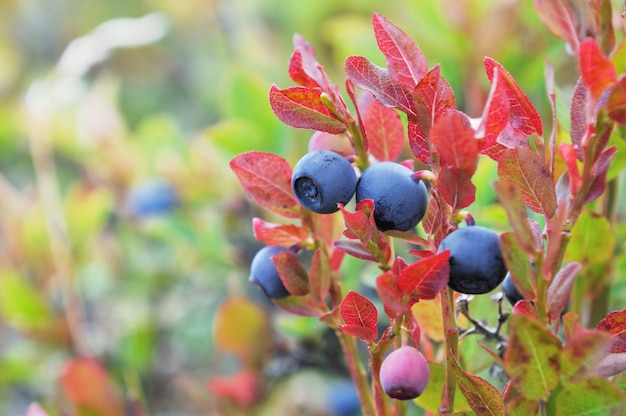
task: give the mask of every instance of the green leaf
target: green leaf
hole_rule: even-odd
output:
[[[555,416],[599,416],[609,414],[610,410],[619,408],[623,409],[626,402],[626,396],[609,381],[607,379],[599,377],[593,377],[578,383],[568,383],[563,385],[552,393],[547,403],[547,414]]]
[[[462,370],[453,355],[448,355],[449,364],[460,389],[463,395],[474,412],[479,415],[505,415],[505,406],[498,390],[486,380],[480,377],[469,374]]]
[[[441,396],[443,389],[445,377],[445,366],[437,363],[429,362],[430,374],[429,382],[423,393],[416,399],[413,400],[415,404],[429,412],[437,414],[439,406],[441,405]],[[457,389],[455,394],[454,409],[457,412],[469,411],[470,407],[465,398],[461,393],[457,385]]]
[[[551,390],[555,388],[558,382],[560,366],[559,361],[561,343],[557,337],[550,331],[533,318],[518,313],[511,316],[510,331],[510,337],[504,360],[505,369],[518,390],[526,397],[530,399],[541,399],[547,396]]]
[[[505,232],[500,237],[503,256],[506,265],[512,277],[515,286],[525,299],[532,300],[536,299],[537,282],[528,257],[520,245],[518,240],[513,232]]]
[[[581,263],[583,267],[592,264],[602,263],[612,257],[615,244],[615,236],[607,219],[601,215],[588,211],[582,213],[572,231],[572,236],[565,257],[566,261],[577,261]]]
[[[12,271],[5,271],[0,273],[0,313],[5,321],[10,325],[19,329],[30,330],[47,328],[52,323],[53,319],[52,314],[42,295],[23,277]]]
[[[593,330],[587,330],[578,334],[568,342],[561,355],[561,372],[565,377],[569,377],[581,372],[585,373],[587,371],[593,370],[596,364],[603,358],[604,358],[611,340],[611,336],[607,331]]]

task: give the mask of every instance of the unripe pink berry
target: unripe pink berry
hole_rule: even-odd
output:
[[[429,380],[430,372],[427,360],[424,357],[416,348],[409,346],[403,346],[390,353],[383,361],[380,370],[380,379],[383,389],[387,395],[393,398],[401,400],[408,400],[416,398],[423,392],[427,385]]]
[[[308,147],[309,152],[313,152],[319,150],[331,150],[343,156],[349,156],[354,154],[354,150],[350,141],[347,135],[343,134],[336,135],[319,131],[313,133],[310,139]]]

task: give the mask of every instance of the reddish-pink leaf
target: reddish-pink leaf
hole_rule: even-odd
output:
[[[592,120],[588,120],[589,114],[587,109],[588,105],[588,89],[583,82],[581,78],[579,78],[575,86],[572,96],[570,108],[570,123],[571,127],[570,132],[572,144],[576,150],[578,159],[583,160],[582,145],[582,140],[588,129],[588,125],[592,123]]]
[[[612,353],[622,353],[626,352],[626,309],[610,312],[605,318],[601,320],[597,326],[597,329],[607,331],[614,337],[609,351]]]
[[[524,205],[520,190],[513,182],[506,180],[500,180],[494,183],[494,187],[498,200],[506,212],[509,222],[522,249],[528,254],[534,256],[540,249],[537,244],[532,230],[527,218],[526,209]]]
[[[339,134],[346,131],[346,126],[328,107],[321,98],[322,90],[318,88],[313,88],[298,86],[280,90],[275,84],[270,88],[270,104],[273,111],[280,120],[291,127],[318,130],[333,134]]]
[[[553,322],[559,318],[561,313],[565,308],[569,300],[570,295],[576,275],[582,266],[578,262],[573,262],[565,265],[555,276],[551,282],[547,292],[547,300],[546,304],[549,320]]]
[[[537,111],[528,98],[523,92],[511,74],[498,62],[490,58],[486,57],[484,60],[484,64],[489,81],[493,82],[494,76],[497,74],[503,82],[503,86],[506,90],[509,98],[510,116],[509,122],[514,129],[528,135],[536,133],[541,136],[543,132],[541,119]]]
[[[271,259],[277,271],[284,286],[291,295],[298,296],[303,296],[309,293],[309,280],[307,272],[295,253],[291,251],[286,251],[274,255]]]
[[[580,172],[577,162],[577,153],[575,147],[565,142],[559,144],[558,150],[560,155],[565,162],[569,179],[570,195],[576,195],[582,186],[583,181]]]
[[[506,150],[498,163],[498,174],[501,179],[508,179],[518,186],[522,194],[525,204],[530,208],[536,212],[545,214],[548,218],[553,216],[556,210],[556,193],[550,172],[544,161],[535,153],[531,149],[523,147]]]
[[[561,355],[561,374],[568,378],[574,376],[578,379],[591,375],[597,365],[606,354],[611,340],[610,334],[600,330],[583,330],[568,341]]]
[[[372,214],[374,209],[374,202],[370,199],[364,199],[357,204],[356,209],[354,213],[347,211],[343,205],[339,206],[340,210],[343,215],[346,227],[346,231],[343,231],[347,238],[356,239],[366,242],[371,240],[376,232],[377,231],[374,218]]]
[[[277,245],[289,248],[303,243],[308,237],[308,232],[302,227],[292,224],[278,224],[267,222],[259,218],[252,218],[254,236],[258,241],[262,242],[266,245]]]
[[[408,134],[409,144],[412,152],[415,157],[419,160],[423,162],[428,165],[431,163],[431,156],[430,147],[428,139],[426,135],[422,129],[417,123],[409,121],[408,124]]]
[[[537,318],[537,313],[535,304],[528,300],[524,299],[519,301],[513,306],[512,310],[512,314],[521,314],[533,318]]]
[[[409,307],[403,300],[402,294],[396,282],[397,278],[397,273],[387,272],[380,275],[376,278],[376,287],[377,293],[383,304],[385,312],[390,318],[394,318],[410,311]]]
[[[345,59],[345,71],[349,81],[357,87],[373,94],[376,99],[383,105],[390,108],[397,108],[407,114],[410,119],[417,119],[414,100],[410,91],[400,86],[394,82],[386,69],[377,66],[370,62],[367,58],[359,56],[351,56]]]
[[[596,40],[592,38],[586,38],[580,43],[579,54],[579,69],[584,83],[589,89],[594,100],[597,101],[601,94],[611,86],[617,82],[617,76],[613,64],[602,52]]]
[[[429,120],[429,125],[444,115],[448,113],[448,110],[456,108],[456,100],[454,92],[450,85],[440,74],[440,65],[438,64],[425,74],[413,91],[413,95],[417,103],[422,103],[427,111],[426,115]]]
[[[473,203],[475,199],[476,188],[471,181],[471,176],[467,171],[449,167],[445,165],[442,167],[437,180],[437,187],[445,202],[451,206],[452,210],[461,209],[467,207]]]
[[[598,158],[596,164],[596,169],[593,182],[585,199],[585,204],[586,204],[594,200],[603,194],[606,187],[606,176],[614,156],[617,151],[616,146],[611,146],[603,151]]]
[[[340,325],[341,329],[348,334],[356,336],[365,342],[370,342],[377,338],[377,333],[378,313],[374,304],[367,298],[354,291],[349,291],[341,303],[339,308],[341,316],[346,325]]]
[[[469,121],[465,115],[459,111],[451,110],[437,120],[432,126],[430,130],[430,140],[437,150],[440,158],[440,164],[453,168],[464,171],[471,177],[475,171],[478,163],[478,144],[474,137],[474,131],[469,124]]]
[[[325,90],[324,79],[321,68],[316,60],[314,48],[299,34],[295,34],[293,38],[294,52],[289,62],[289,74],[293,81],[303,86],[313,88],[318,87]]]
[[[470,374],[461,369],[456,358],[453,354],[448,353],[448,365],[457,382],[459,388],[466,399],[471,409],[478,415],[503,416],[506,414],[506,409],[502,398],[498,389],[483,378]]]
[[[372,17],[372,21],[375,35],[377,42],[379,48],[386,58],[387,64],[387,68],[393,80],[404,87],[414,88],[428,69],[427,61],[422,52],[413,40],[404,32],[380,14],[374,13]]]
[[[422,222],[425,231],[432,239],[432,251],[436,251],[444,237],[447,235],[448,227],[448,220],[450,213],[450,206],[445,201],[437,189],[431,189],[431,198],[429,199],[425,216]]]
[[[476,130],[476,137],[481,139],[481,149],[491,148],[497,140],[500,134],[508,124],[510,117],[510,110],[508,94],[504,80],[501,79],[501,75],[497,67],[492,68],[494,72],[491,82],[491,88],[481,117],[479,126]]]
[[[320,306],[320,301],[315,297],[310,294],[305,296],[288,296],[284,298],[277,299],[273,299],[273,302],[279,307],[285,311],[298,316],[311,317],[319,317],[325,313],[325,307]]]
[[[421,299],[434,299],[443,288],[447,285],[449,277],[449,261],[450,254],[448,249],[442,252],[418,261],[406,267],[400,274],[397,280],[397,284],[403,295],[415,295]]]
[[[230,161],[231,170],[235,173],[247,195],[264,208],[290,218],[299,218],[300,208],[291,186],[292,169],[286,160],[275,154],[264,152],[252,151],[239,154]]]
[[[606,105],[608,112],[610,118],[615,121],[621,124],[626,124],[626,76],[622,76],[620,80],[613,86]]]
[[[569,45],[572,51],[578,50],[579,41],[578,36],[577,21],[574,13],[570,6],[568,1],[562,0],[535,0],[535,7],[542,21],[552,32],[555,36],[566,41]]]
[[[364,245],[360,241],[350,240],[337,240],[332,244],[336,249],[341,250],[348,254],[352,256],[360,259],[374,262],[378,261],[376,257],[369,248],[362,246]]]
[[[245,407],[251,406],[262,397],[263,389],[263,382],[259,373],[250,369],[243,368],[233,375],[222,377],[213,377],[207,380],[206,385],[207,390],[216,396],[233,400],[238,406]]]
[[[126,414],[121,395],[105,367],[97,360],[90,358],[74,358],[67,362],[61,371],[60,380],[60,385],[64,394],[71,403],[80,408],[89,408],[99,414],[104,414],[114,416],[122,416]]]
[[[375,100],[371,94],[366,92],[361,96],[365,99],[359,100],[360,108],[360,112],[363,116],[362,122],[365,130],[369,145],[369,149],[372,155],[379,161],[393,161],[399,156],[403,149],[404,145],[404,134],[403,125],[400,117],[396,110],[391,108],[385,107]]]

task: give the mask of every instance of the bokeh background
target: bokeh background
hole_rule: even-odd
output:
[[[273,218],[249,202],[227,165],[231,157],[248,149],[276,152],[294,164],[306,150],[311,131],[297,131],[281,124],[268,106],[269,86],[290,87],[287,68],[294,33],[300,33],[315,47],[318,58],[334,81],[343,86],[343,58],[361,54],[384,66],[371,29],[371,13],[380,12],[414,38],[432,65],[438,64],[456,93],[460,109],[475,117],[480,114],[489,85],[481,65],[484,55],[498,60],[510,71],[539,110],[549,133],[551,117],[543,79],[547,58],[554,64],[559,95],[566,97],[576,79],[574,60],[540,22],[530,1],[502,0],[291,1],[275,0],[0,0],[0,415],[23,415],[30,403],[37,402],[52,416],[71,410],[81,396],[81,385],[123,397],[130,414],[174,415],[233,414],[304,415],[354,414],[351,390],[334,340],[316,320],[289,317],[276,310],[247,280],[249,262],[260,245],[252,236],[252,217]],[[478,196],[471,211],[479,222],[503,229],[507,227],[489,184],[493,177],[493,165],[486,164],[477,175]],[[358,263],[347,260],[353,286],[362,272]],[[567,100],[558,102],[561,113],[567,114]],[[103,404],[100,414],[116,414]]]

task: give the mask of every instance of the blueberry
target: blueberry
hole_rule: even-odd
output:
[[[515,286],[510,273],[507,273],[502,283],[502,289],[505,295],[508,300],[513,306],[519,301],[525,299],[523,297]]]
[[[430,374],[430,370],[427,361],[424,357],[416,348],[409,346],[402,346],[389,354],[384,360],[381,365],[380,372],[380,379],[383,389],[387,395],[393,398],[401,400],[410,400],[415,398],[422,394],[428,383]]]
[[[339,380],[334,382],[329,386],[329,390],[327,400],[328,409],[333,416],[355,416],[360,414],[361,404],[356,387],[351,380]]]
[[[492,230],[479,226],[468,226],[454,231],[444,238],[440,245],[438,252],[448,249],[450,250],[450,270],[449,287],[458,292],[468,294],[481,294],[489,292],[498,286],[503,280],[507,272],[501,251],[499,235]]]
[[[428,199],[428,190],[422,181],[413,178],[414,171],[404,166],[393,162],[379,162],[366,169],[358,180],[356,192],[357,203],[364,199],[372,199],[374,203],[374,218],[378,229],[382,231],[393,230],[408,231],[415,227],[422,219],[426,211]]]
[[[289,250],[280,246],[266,246],[257,252],[251,263],[249,280],[260,288],[269,298],[275,299],[284,298],[290,294],[284,286],[276,269],[271,259],[275,255]]]
[[[147,217],[165,214],[171,211],[178,205],[179,201],[178,193],[172,184],[163,180],[150,180],[141,183],[130,190],[126,202],[126,207],[127,211],[131,216],[138,217]]]
[[[338,211],[337,203],[348,204],[355,192],[357,179],[353,168],[349,161],[340,155],[330,150],[319,150],[306,154],[294,167],[292,178],[292,188],[300,204],[311,211],[322,214],[329,214]]]

